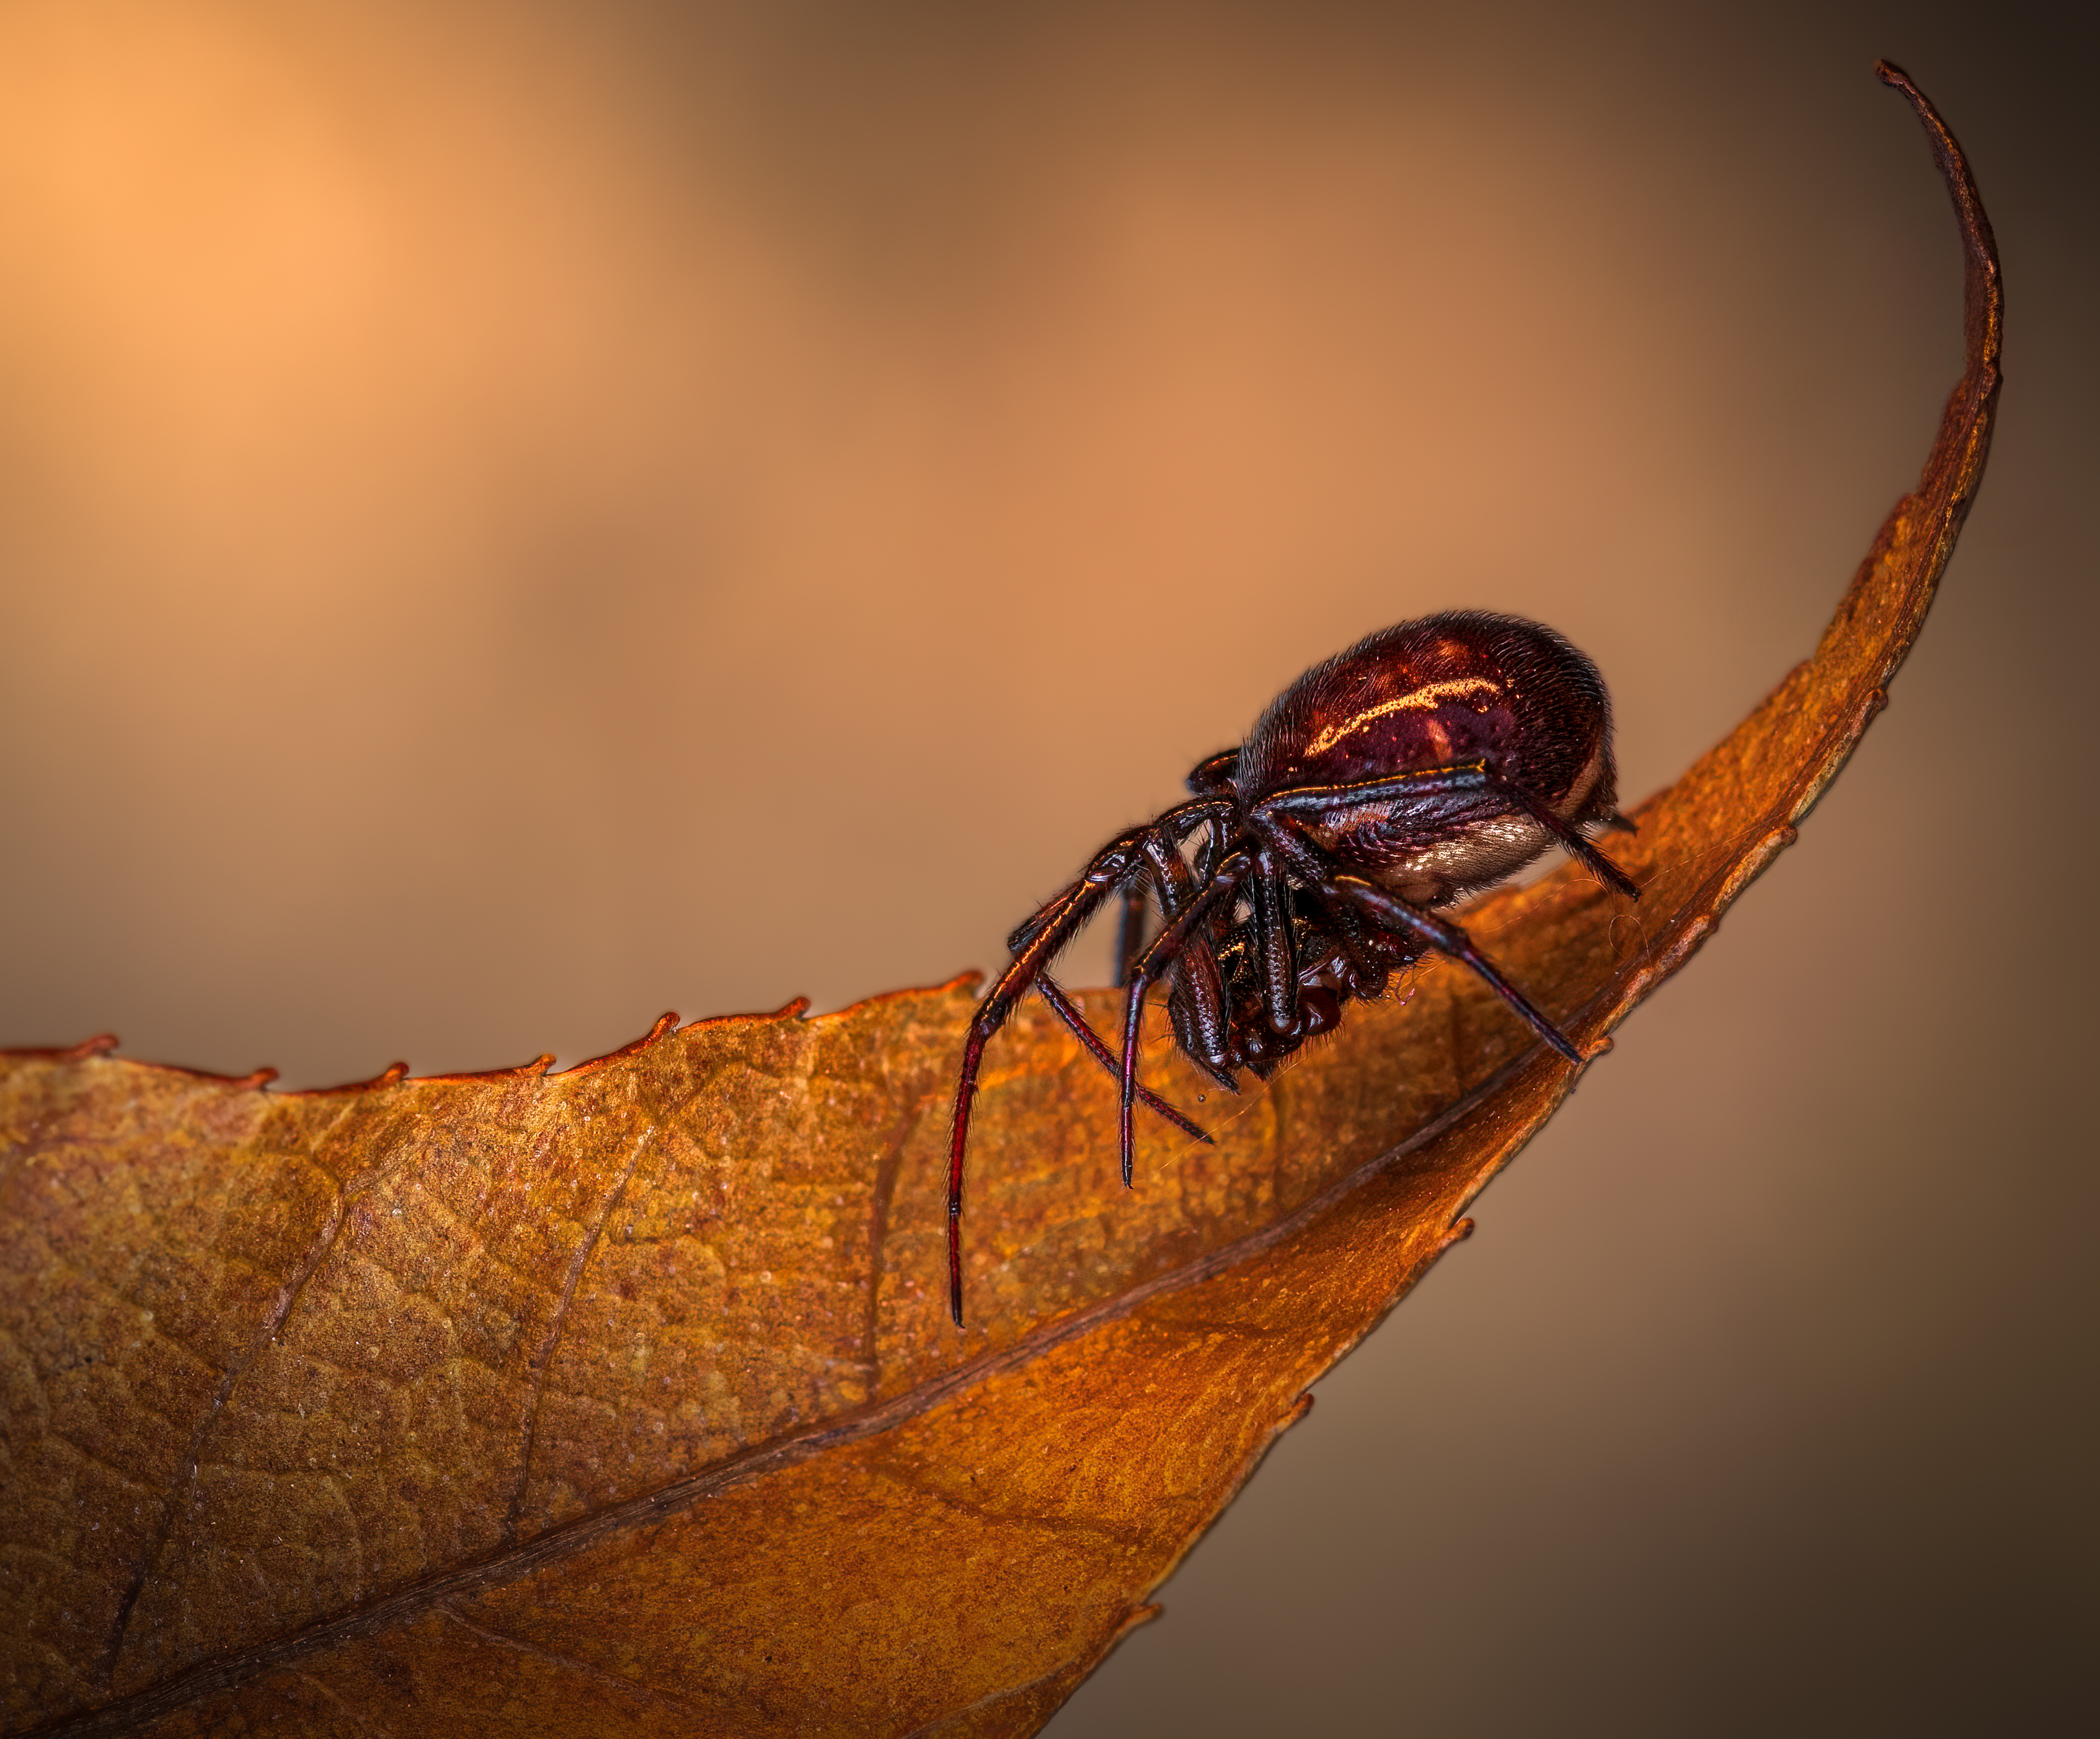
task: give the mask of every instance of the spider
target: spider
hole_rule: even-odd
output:
[[[1242,1067],[1264,1079],[1308,1039],[1337,1026],[1346,1002],[1381,995],[1392,974],[1437,950],[1464,964],[1570,1063],[1584,1060],[1571,1040],[1496,969],[1440,909],[1503,880],[1557,843],[1621,894],[1638,898],[1637,885],[1589,840],[1591,830],[1635,828],[1617,810],[1608,695],[1590,660],[1549,628],[1513,616],[1461,611],[1382,629],[1304,673],[1269,704],[1242,745],[1205,759],[1188,776],[1190,799],[1109,841],[1076,879],[1008,938],[1012,959],[976,1011],[964,1048],[951,1132],[948,1245],[951,1313],[963,1323],[960,1217],[969,1119],[984,1047],[1032,988],[1119,1083],[1122,1181],[1132,1184],[1135,1106],[1139,1102],[1198,1140],[1210,1135],[1138,1083],[1139,1025],[1148,988],[1164,973],[1175,1040],[1198,1068],[1231,1092]],[[1126,991],[1120,1057],[1114,1056],[1048,972],[1057,954],[1111,896],[1121,898],[1120,981]],[[1146,918],[1156,907],[1160,925],[1146,942]]]

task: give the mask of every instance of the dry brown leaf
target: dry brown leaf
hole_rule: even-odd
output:
[[[1574,1077],[1467,977],[1423,971],[1409,1001],[1356,1009],[1338,1037],[1220,1115],[1215,1149],[1147,1130],[1134,1195],[1116,1184],[1112,1088],[1039,1008],[1023,1013],[992,1051],[973,1150],[969,1330],[947,1322],[942,1251],[945,1113],[971,984],[885,996],[836,1016],[739,1017],[672,1026],[593,1063],[298,1092],[111,1058],[108,1042],[0,1059],[7,1728],[61,1732],[1019,1734],[1035,1731],[1113,1644],[1330,1368],[1459,1235],[1464,1207],[1568,1093]],[[1901,74],[1887,74],[1920,108],[1952,193],[1966,248],[1966,364],[1917,492],[1898,502],[1813,658],[1673,788],[1640,808],[1639,839],[1615,848],[1647,889],[1635,911],[1569,870],[1479,903],[1468,922],[1515,978],[1591,1046],[1710,933],[1722,911],[1784,846],[1869,722],[1918,627],[1982,473],[1996,385],[2001,298],[1988,227],[1952,140]],[[1160,1031],[1148,1068],[1185,1103],[1201,1088]]]

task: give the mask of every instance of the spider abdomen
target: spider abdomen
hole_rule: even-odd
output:
[[[1264,713],[1242,750],[1233,783],[1248,805],[1286,792],[1352,785],[1466,766],[1485,766],[1495,775],[1497,788],[1438,789],[1354,804],[1340,800],[1301,820],[1308,835],[1342,865],[1417,904],[1442,904],[1502,879],[1540,855],[1553,841],[1551,832],[1511,799],[1516,791],[1576,828],[1608,815],[1616,800],[1606,690],[1591,662],[1551,629],[1518,618],[1469,611],[1423,618],[1379,631],[1299,677]]]
[[[1304,673],[1273,701],[1254,727],[1242,753],[1235,783],[1248,801],[1295,786],[1352,783],[1473,760],[1486,760],[1548,801],[1567,798],[1608,739],[1609,712],[1604,686],[1590,661],[1551,629],[1516,617],[1465,611],[1428,617],[1383,629]]]

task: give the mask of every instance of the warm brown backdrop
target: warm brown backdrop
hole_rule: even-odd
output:
[[[1,1042],[66,1041],[113,1027],[131,1054],[309,1083],[601,1052],[654,1017],[856,996],[995,960],[999,937],[1106,833],[1155,809],[1304,664],[1392,619],[1463,602],[1538,614],[1591,651],[1616,686],[1628,797],[1670,778],[1805,652],[1887,505],[1913,478],[1958,355],[1955,235],[1921,139],[1870,60],[1905,63],[1962,135],[1999,229],[2010,294],[2007,385],[1993,471],[1917,654],[1829,806],[1481,1208],[1482,1232],[1342,1371],[1133,1640],[1060,1718],[1060,1733],[1920,1734],[2056,1732],[2094,1710],[2095,1145],[2071,1107],[2091,1065],[2090,925],[2055,912],[2090,876],[2097,183],[2078,41],[2039,8],[1066,5],[15,2],[0,14]]]

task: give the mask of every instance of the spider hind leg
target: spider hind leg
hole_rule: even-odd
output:
[[[1548,1016],[1539,1009],[1499,972],[1458,925],[1410,903],[1359,878],[1340,875],[1321,885],[1312,891],[1326,903],[1356,910],[1386,929],[1408,932],[1468,968],[1561,1056],[1577,1066],[1586,1061],[1582,1053]]]

